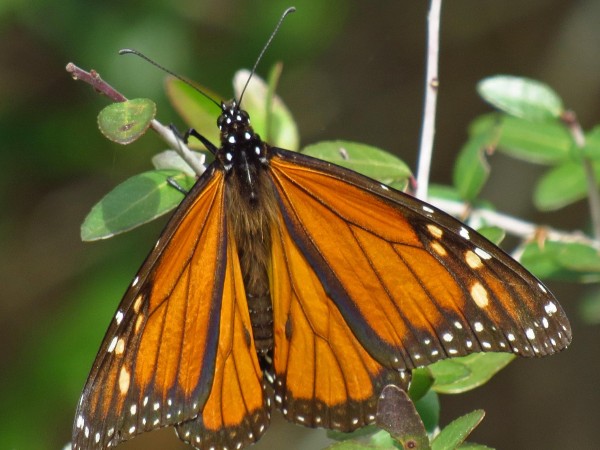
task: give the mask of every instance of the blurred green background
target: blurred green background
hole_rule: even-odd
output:
[[[79,238],[79,226],[93,204],[120,181],[150,167],[149,158],[165,145],[151,133],[128,148],[106,141],[96,128],[96,113],[108,102],[82,83],[73,81],[63,69],[69,60],[86,69],[93,68],[128,97],[150,97],[159,104],[158,120],[184,127],[168,105],[162,90],[164,74],[138,59],[116,55],[123,46],[139,49],[164,65],[229,97],[234,70],[251,67],[283,9],[290,3],[234,0],[92,2],[65,0],[59,2],[4,0],[0,1],[0,210],[0,307],[0,449],[59,449],[68,443],[75,406],[103,334],[126,287],[160,231],[162,221],[108,241],[84,245]],[[362,141],[395,152],[414,168],[422,109],[427,2],[423,1],[298,1],[293,2],[299,11],[289,17],[258,70],[264,76],[275,61],[283,61],[284,70],[279,90],[299,124],[303,145],[328,138]],[[588,129],[600,121],[600,2],[593,0],[454,0],[445,2],[442,21],[441,88],[432,181],[449,183],[453,159],[465,138],[468,121],[488,109],[475,93],[475,82],[488,75],[505,73],[542,79],[556,89]],[[567,352],[544,360],[518,360],[484,387],[465,395],[442,398],[442,424],[478,407],[488,414],[471,439],[501,449],[597,448],[600,411],[598,328],[584,325],[576,314],[580,288],[555,282],[551,286],[573,321],[574,343]],[[586,206],[583,202],[554,214],[536,215],[531,204],[531,185],[539,169],[494,155],[492,177],[483,194],[506,213],[566,229],[579,228],[586,223]],[[277,419],[256,448],[318,448],[324,443],[324,431],[306,430]],[[119,447],[125,449],[184,448],[169,429],[142,436]]]

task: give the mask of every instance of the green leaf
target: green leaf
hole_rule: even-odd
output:
[[[586,324],[596,325],[600,323],[600,289],[597,288],[587,293],[580,300],[578,304],[579,308],[579,312],[581,317]]]
[[[410,384],[408,393],[413,401],[419,400],[421,398],[426,394],[434,383],[434,379],[432,374],[428,367],[420,367],[412,371],[412,378]]]
[[[477,231],[485,237],[496,245],[499,245],[503,240],[506,234],[505,230],[499,227],[495,226],[485,226],[477,229]]]
[[[433,386],[432,389],[439,393],[450,394],[457,394],[471,390],[484,384],[516,357],[513,354],[489,352],[491,353],[476,353],[466,356],[439,361],[429,366],[430,369],[436,381]],[[455,366],[462,366],[460,369]]]
[[[588,193],[587,181],[583,167],[581,163],[571,162],[567,162],[546,172],[539,180],[535,188],[533,200],[536,207],[543,211],[554,211],[581,200],[587,197]],[[600,179],[600,161],[596,161],[592,164],[597,179]]]
[[[530,242],[525,246],[520,262],[539,278],[550,278],[560,280],[592,283],[600,281],[600,253],[595,247],[581,243],[569,243],[553,241],[545,241],[542,246],[536,242]]]
[[[195,172],[177,152],[173,150],[166,150],[160,153],[159,153],[152,157],[152,163],[157,170],[167,169],[168,170],[176,170],[184,173],[192,177],[196,176]],[[205,154],[197,152],[191,152],[196,158],[199,165],[204,165],[206,159]]]
[[[174,77],[168,77],[165,85],[167,95],[172,105],[178,113],[185,121],[188,127],[193,128],[215,145],[219,146],[220,138],[220,133],[216,123],[221,111],[220,107],[193,87]],[[206,93],[211,98],[218,102],[218,101],[223,98],[206,88],[198,86],[201,91]],[[190,139],[189,146],[192,148],[206,150],[203,144],[195,139]]]
[[[458,418],[453,421],[440,432],[432,442],[432,450],[454,450],[460,446],[478,425],[484,417],[485,413],[483,410],[476,410]]]
[[[98,126],[105,137],[117,143],[125,145],[130,143],[136,140],[145,133],[156,114],[156,106],[150,99],[133,99],[122,102],[110,104],[101,111],[98,116]]]
[[[291,113],[278,95],[269,95],[269,87],[260,77],[254,74],[249,83],[244,94],[242,107],[247,111],[250,116],[254,130],[266,140],[270,145],[290,150],[298,150],[299,144],[299,135],[297,127]],[[250,75],[249,70],[239,70],[234,76],[234,91],[238,99]],[[267,119],[267,112],[271,113]],[[268,101],[272,102],[268,106]]]
[[[166,213],[178,205],[183,196],[177,189],[167,183],[167,178],[171,178],[185,189],[190,189],[196,179],[176,171],[168,170],[146,172],[132,177],[116,187],[94,206],[84,221],[81,228],[81,237],[83,241],[91,241],[108,238],[127,231],[152,220]]]
[[[411,174],[410,169],[403,161],[387,152],[378,148],[364,144],[339,140],[341,141],[325,141],[305,147],[301,153],[321,159],[348,168],[377,180],[385,184],[398,183],[406,183]]]
[[[521,77],[499,75],[484,79],[478,83],[477,88],[480,95],[488,102],[497,108],[511,115],[533,121],[542,121],[550,119],[558,119],[564,111],[562,101],[558,95],[547,85],[538,81]]]
[[[495,128],[490,126],[487,130],[482,130],[482,132],[472,135],[460,151],[454,166],[453,175],[453,183],[464,200],[471,201],[476,198],[488,178],[490,171],[485,155],[486,151],[494,140]]]
[[[596,160],[600,160],[600,126],[595,126],[590,132],[586,133],[585,140],[586,138],[586,143],[582,151],[583,155],[591,159]]]
[[[503,114],[492,113],[481,116],[472,122],[469,128],[470,135],[479,134],[488,130],[490,126],[496,126],[497,149],[503,153],[515,158],[532,163],[543,164],[557,164],[568,160],[572,158],[573,141],[566,127],[557,122],[535,122]]]
[[[485,445],[473,443],[463,443],[457,448],[460,450],[494,450],[494,449]]]
[[[440,412],[440,404],[438,395],[434,390],[430,390],[421,398],[414,402],[416,408],[422,420],[426,430],[430,434],[434,433],[439,424]]]

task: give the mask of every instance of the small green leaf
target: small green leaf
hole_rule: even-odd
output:
[[[459,450],[494,450],[494,449],[485,445],[473,443],[467,443],[465,442],[458,447]]]
[[[434,383],[434,379],[432,374],[428,367],[420,367],[412,371],[412,379],[410,384],[408,393],[413,401],[416,401],[423,397],[429,390]]]
[[[490,171],[489,166],[485,157],[485,152],[490,146],[494,139],[494,135],[495,127],[490,127],[489,129],[477,134],[472,135],[459,152],[453,171],[453,183],[464,200],[471,201],[476,198],[488,178]]]
[[[165,83],[166,91],[168,97],[172,105],[178,113],[185,121],[188,127],[193,128],[215,145],[219,146],[220,138],[220,134],[217,124],[217,119],[221,113],[221,108],[191,86],[176,78],[172,77],[168,77]],[[211,98],[218,102],[223,98],[208,89],[198,86],[201,91],[206,93]],[[191,148],[206,150],[203,144],[195,139],[190,139],[189,144]]]
[[[378,148],[363,144],[339,140],[341,141],[325,141],[305,147],[301,153],[321,159],[348,168],[377,180],[385,184],[398,183],[406,183],[411,174],[410,169],[403,161],[387,152]]]
[[[495,226],[485,226],[477,229],[477,231],[489,240],[498,246],[502,242],[506,234],[505,230],[499,227]]]
[[[585,146],[582,152],[587,157],[591,159],[596,161],[600,160],[600,126],[595,126],[590,132],[586,133],[585,139],[586,141]]]
[[[569,243],[553,241],[545,241],[542,246],[535,242],[530,242],[525,246],[520,262],[539,278],[550,278],[560,280],[592,283],[600,281],[600,252],[594,247],[581,243]]]
[[[600,323],[600,289],[596,288],[591,291],[586,293],[580,300],[578,303],[580,316],[586,324],[596,325]]]
[[[269,96],[269,88],[265,82],[255,74],[250,80],[243,97],[242,106],[250,116],[254,130],[266,140],[270,145],[294,151],[299,148],[299,135],[297,127],[291,113],[279,96],[275,95]],[[240,97],[243,88],[248,80],[251,73],[247,70],[239,70],[234,76],[233,84],[236,98]],[[267,127],[267,112],[270,112],[269,122]],[[271,105],[266,104],[270,99]]]
[[[482,410],[476,410],[454,420],[441,431],[432,442],[432,450],[456,450],[479,424],[486,413]]]
[[[496,146],[497,150],[512,157],[532,163],[543,164],[557,164],[572,158],[573,141],[566,127],[558,122],[535,122],[503,114],[494,113],[481,116],[472,122],[469,128],[470,135],[486,132],[490,126],[496,126],[496,135],[498,140]]]
[[[573,162],[567,162],[546,172],[539,180],[535,188],[533,200],[536,207],[543,211],[554,211],[581,200],[587,197],[588,193],[588,189],[584,170],[581,163]],[[600,161],[594,161],[593,166],[597,180],[600,176]]]
[[[497,108],[511,115],[533,121],[542,121],[550,119],[558,119],[564,111],[562,101],[556,92],[545,84],[535,80],[521,77],[499,75],[484,79],[478,83],[477,89],[480,95],[488,102]]]
[[[439,393],[450,394],[457,394],[471,390],[484,384],[516,357],[513,354],[489,352],[491,353],[475,353],[470,355],[437,362],[429,366],[436,381],[435,382],[432,389]],[[446,366],[448,365],[447,361],[451,361],[453,365],[463,366],[463,370],[468,374],[463,377],[456,367],[452,366],[453,373]],[[441,376],[436,376],[437,372],[441,372]]]
[[[152,220],[166,213],[179,204],[183,196],[177,189],[167,183],[167,178],[171,178],[185,189],[190,189],[196,179],[176,171],[168,170],[146,172],[130,178],[116,187],[94,206],[84,221],[81,228],[81,237],[83,241],[91,241],[108,238],[127,231]]]
[[[434,387],[452,384],[465,379],[471,375],[471,371],[469,367],[464,364],[457,358],[448,359],[442,360],[428,366],[431,374],[434,379]]]
[[[117,143],[125,145],[130,143],[136,140],[145,133],[156,114],[156,106],[150,99],[134,99],[112,104],[104,108],[98,115],[98,126],[105,137]]]
[[[160,153],[159,153],[152,157],[152,163],[157,170],[167,169],[180,171],[192,177],[196,176],[196,174],[192,168],[186,163],[176,151],[172,150],[166,150]],[[205,154],[197,152],[191,152],[195,157],[199,165],[204,165],[206,157]]]

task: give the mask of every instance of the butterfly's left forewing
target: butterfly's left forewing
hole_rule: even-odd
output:
[[[439,210],[351,171],[299,154],[275,148],[271,151],[270,170],[286,233],[293,241],[293,247],[312,269],[313,282],[321,286],[321,301],[333,303],[348,328],[370,355],[385,368],[409,369],[434,362],[439,359],[481,351],[506,351],[528,356],[551,354],[567,346],[571,338],[568,320],[554,298],[539,281],[511,258],[476,232]],[[291,363],[279,361],[280,369]]]
[[[214,448],[229,446],[230,440],[219,441],[218,433],[223,429],[236,430],[248,440],[248,434],[261,427],[254,422],[268,416],[262,391],[262,380],[251,336],[247,335],[250,325],[239,267],[234,243],[228,239],[224,203],[224,174],[213,167],[206,171],[176,211],[157,244],[144,263],[124,297],[105,337],[79,402],[73,432],[73,449],[99,449],[114,445],[140,433],[168,425],[182,424],[179,431],[181,438],[198,446],[197,436],[207,436],[217,443]],[[233,401],[230,406],[222,400],[229,392],[238,391],[243,383],[249,388],[243,392],[244,408]]]

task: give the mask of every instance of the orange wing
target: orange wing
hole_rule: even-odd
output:
[[[372,420],[374,396],[390,368],[400,371],[425,365],[443,358],[483,351],[505,351],[530,356],[550,354],[564,348],[571,340],[569,323],[558,303],[540,282],[501,250],[471,229],[439,210],[355,173],[309,157],[279,149],[272,149],[270,168],[282,217],[281,228],[273,239],[272,293],[274,306],[275,340],[274,362],[276,402],[290,420],[314,426],[352,429]]]
[[[207,442],[220,441],[226,446],[231,443],[255,441],[268,421],[268,414],[262,389],[262,377],[255,352],[235,244],[227,235],[227,226],[224,208],[224,174],[210,167],[175,212],[157,244],[144,263],[124,297],[105,337],[79,402],[73,433],[73,449],[100,449],[128,439],[142,432],[168,425],[179,424],[180,437],[202,449],[197,440],[200,435]],[[222,396],[239,392],[241,384],[245,387],[243,394],[226,404],[222,402]],[[230,433],[223,436],[223,428]]]

